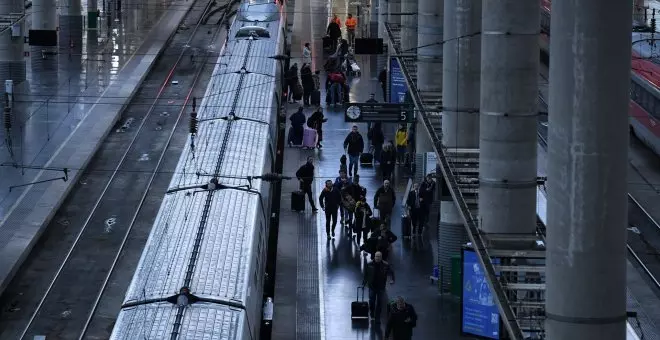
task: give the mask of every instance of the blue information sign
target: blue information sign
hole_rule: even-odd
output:
[[[475,252],[469,249],[463,249],[463,265],[462,322],[461,329],[463,333],[491,339],[500,339],[500,321],[499,312],[493,296],[490,290],[482,267]],[[493,263],[499,263],[498,259],[493,259]]]
[[[401,103],[407,102],[408,90],[404,75],[399,64],[398,60],[395,58],[390,58],[390,71],[389,75],[390,87],[390,94],[389,92],[390,103],[403,104]]]

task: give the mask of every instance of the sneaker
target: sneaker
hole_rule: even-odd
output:
[[[328,241],[332,239],[331,238],[330,234],[327,234],[327,239]]]
[[[318,211],[318,209],[317,208],[313,208],[312,212],[315,213],[319,212]]]

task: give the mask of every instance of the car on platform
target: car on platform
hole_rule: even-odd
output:
[[[639,139],[657,155],[660,156],[660,58],[658,58],[660,51],[660,33],[640,32],[640,31],[648,31],[648,27],[640,30],[641,26],[635,28],[632,34],[631,86],[630,90],[631,98],[629,109],[629,117],[630,127],[634,134]],[[546,61],[549,54],[549,48],[551,0],[541,0],[541,32],[539,41],[542,52],[546,54]]]
[[[274,184],[261,175],[273,173],[279,129],[277,120],[281,104],[282,59],[273,57],[285,54],[285,11],[280,4],[264,0],[249,0],[239,7],[194,121],[196,133],[188,138],[127,292],[110,339],[218,339],[231,340],[258,339],[261,324],[268,241]]]

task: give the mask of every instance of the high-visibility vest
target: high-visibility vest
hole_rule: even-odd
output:
[[[355,29],[357,25],[357,21],[356,18],[347,18],[345,23],[347,28],[353,30]]]

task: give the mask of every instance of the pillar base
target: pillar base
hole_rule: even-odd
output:
[[[14,82],[14,86],[26,80],[26,62],[22,60],[18,61],[0,61],[0,80],[2,88],[4,88],[4,80],[11,80]],[[4,90],[0,91],[0,92],[4,92]]]
[[[59,46],[60,53],[82,54],[83,23],[83,15],[61,15],[59,18],[60,27],[58,44]]]
[[[443,268],[442,285],[448,288],[451,282],[451,256],[461,255],[461,248],[467,241],[467,235],[459,213],[453,201],[443,201],[440,204],[440,221],[438,225],[438,264],[439,268]]]

